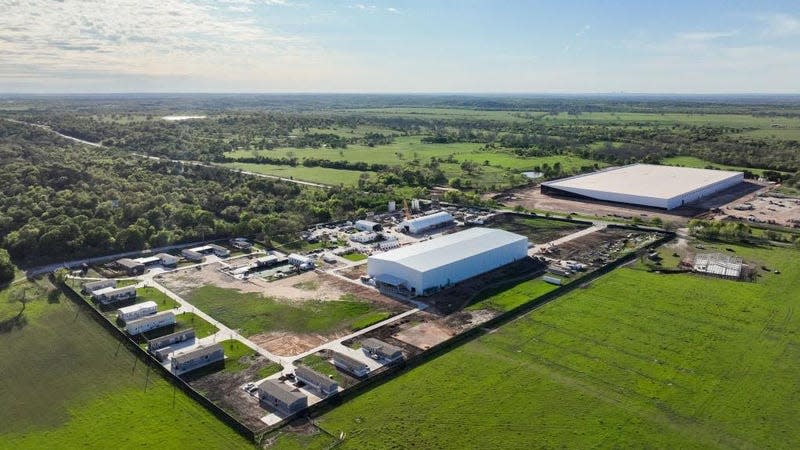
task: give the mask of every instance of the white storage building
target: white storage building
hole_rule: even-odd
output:
[[[447,211],[443,211],[432,214],[415,218],[402,221],[399,225],[399,228],[406,233],[414,234],[418,234],[432,229],[444,227],[454,223],[454,218]]]
[[[354,226],[357,230],[361,231],[365,231],[374,232],[381,231],[382,227],[379,223],[373,221],[365,220],[359,220],[355,222]]]
[[[431,294],[447,286],[484,273],[513,262],[527,257],[528,243],[527,237],[499,229],[473,228],[467,230],[368,257],[368,274],[374,278],[382,290],[394,290],[401,294],[414,296]]]
[[[744,176],[742,172],[727,171],[643,164],[635,164],[627,166],[614,167],[600,171],[542,183],[541,187],[542,193],[638,205],[670,210],[696,201],[743,182]]]

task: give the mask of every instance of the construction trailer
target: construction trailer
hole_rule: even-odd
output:
[[[127,333],[133,336],[161,328],[173,325],[176,323],[176,319],[175,315],[171,310],[148,316],[126,323],[125,330]]]
[[[128,286],[119,288],[108,287],[93,291],[91,295],[94,301],[105,306],[130,300],[135,299],[137,294],[135,286]]]
[[[170,367],[172,372],[177,375],[181,375],[206,366],[224,361],[225,356],[222,345],[217,343],[209,345],[201,346],[186,350],[175,352],[170,359]]]
[[[313,258],[293,253],[288,256],[288,263],[302,270],[308,270],[313,269],[315,265]]]
[[[146,316],[156,314],[158,311],[158,306],[156,302],[152,301],[145,301],[147,302],[139,303],[117,309],[117,318],[124,323],[134,320],[136,320]]]
[[[367,338],[361,341],[362,349],[364,353],[374,359],[385,360],[388,362],[393,362],[401,360],[405,357],[404,356],[401,348],[387,343],[374,338]]]
[[[90,294],[98,290],[106,288],[115,288],[117,285],[117,280],[113,279],[105,279],[103,280],[88,282],[82,284],[82,293],[86,294]]]
[[[308,388],[324,397],[331,395],[338,392],[338,383],[327,376],[305,366],[298,366],[295,370],[295,375],[296,379],[304,383]]]
[[[371,371],[368,365],[350,356],[334,351],[332,354],[332,360],[334,365],[346,372],[359,378],[363,378]]]
[[[140,275],[144,273],[145,269],[145,265],[135,260],[128,258],[122,258],[115,261],[115,264],[119,269],[124,271],[127,275],[132,276]]]
[[[194,342],[196,338],[195,330],[192,328],[187,329],[149,340],[148,339],[147,346],[148,352],[155,356],[159,361],[163,361],[166,357],[168,353],[172,353],[170,347],[176,344],[188,342]]]
[[[258,385],[259,400],[262,406],[266,406],[280,413],[287,414],[291,414],[305,409],[308,405],[308,398],[303,394],[280,381],[272,379],[268,379]]]
[[[189,261],[194,262],[199,262],[197,263],[203,262],[205,258],[203,254],[194,250],[190,249],[183,249],[181,252],[182,257]]]

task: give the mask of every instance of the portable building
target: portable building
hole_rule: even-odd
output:
[[[145,265],[132,259],[128,258],[120,258],[115,263],[117,267],[126,272],[126,274],[133,276],[143,274],[145,270]]]
[[[117,284],[117,280],[113,279],[106,279],[97,281],[87,282],[82,285],[82,292],[85,294],[90,294],[98,290],[106,288],[115,288]]]
[[[117,315],[118,319],[126,323],[149,315],[156,314],[158,311],[158,306],[156,302],[152,301],[147,301],[145,302],[136,304],[120,308],[117,311]]]
[[[379,340],[374,338],[366,338],[361,343],[363,351],[369,356],[375,359],[383,359],[392,362],[403,359],[402,349],[398,347]]]
[[[258,393],[261,404],[269,407],[282,413],[289,414],[302,410],[308,406],[308,399],[305,395],[281,382],[273,379],[268,379],[258,385]]]
[[[368,365],[354,358],[339,352],[332,352],[332,359],[335,366],[359,378],[365,377],[370,371],[370,369]]]
[[[211,345],[201,346],[183,351],[175,352],[170,359],[171,370],[174,374],[179,375],[216,363],[224,361],[224,351],[219,342]]]
[[[154,330],[160,328],[176,324],[176,319],[175,314],[171,311],[163,312],[148,316],[126,323],[125,330],[129,335],[136,335]]]
[[[93,291],[91,295],[92,295],[93,300],[103,305],[108,305],[128,300],[135,299],[137,294],[135,286],[129,286],[120,288],[108,287]]]
[[[313,391],[322,395],[323,397],[331,395],[338,392],[338,383],[327,376],[305,366],[298,366],[295,370],[295,376],[297,380],[301,381],[309,388]]]

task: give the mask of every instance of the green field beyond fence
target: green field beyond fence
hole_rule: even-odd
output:
[[[800,319],[792,314],[800,305],[800,252],[788,249],[728,246],[753,265],[780,269],[781,275],[763,271],[755,284],[688,275],[663,275],[627,268],[619,269],[483,337],[458,348],[356,398],[321,417],[318,423],[332,436],[346,435],[342,448],[517,448],[545,447],[674,448],[794,448],[800,440],[800,429],[796,425],[800,368]]]

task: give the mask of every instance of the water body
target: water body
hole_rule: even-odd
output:
[[[168,121],[178,121],[196,119],[204,119],[208,117],[204,115],[190,115],[182,116],[176,115],[174,116],[163,116],[162,119]]]

